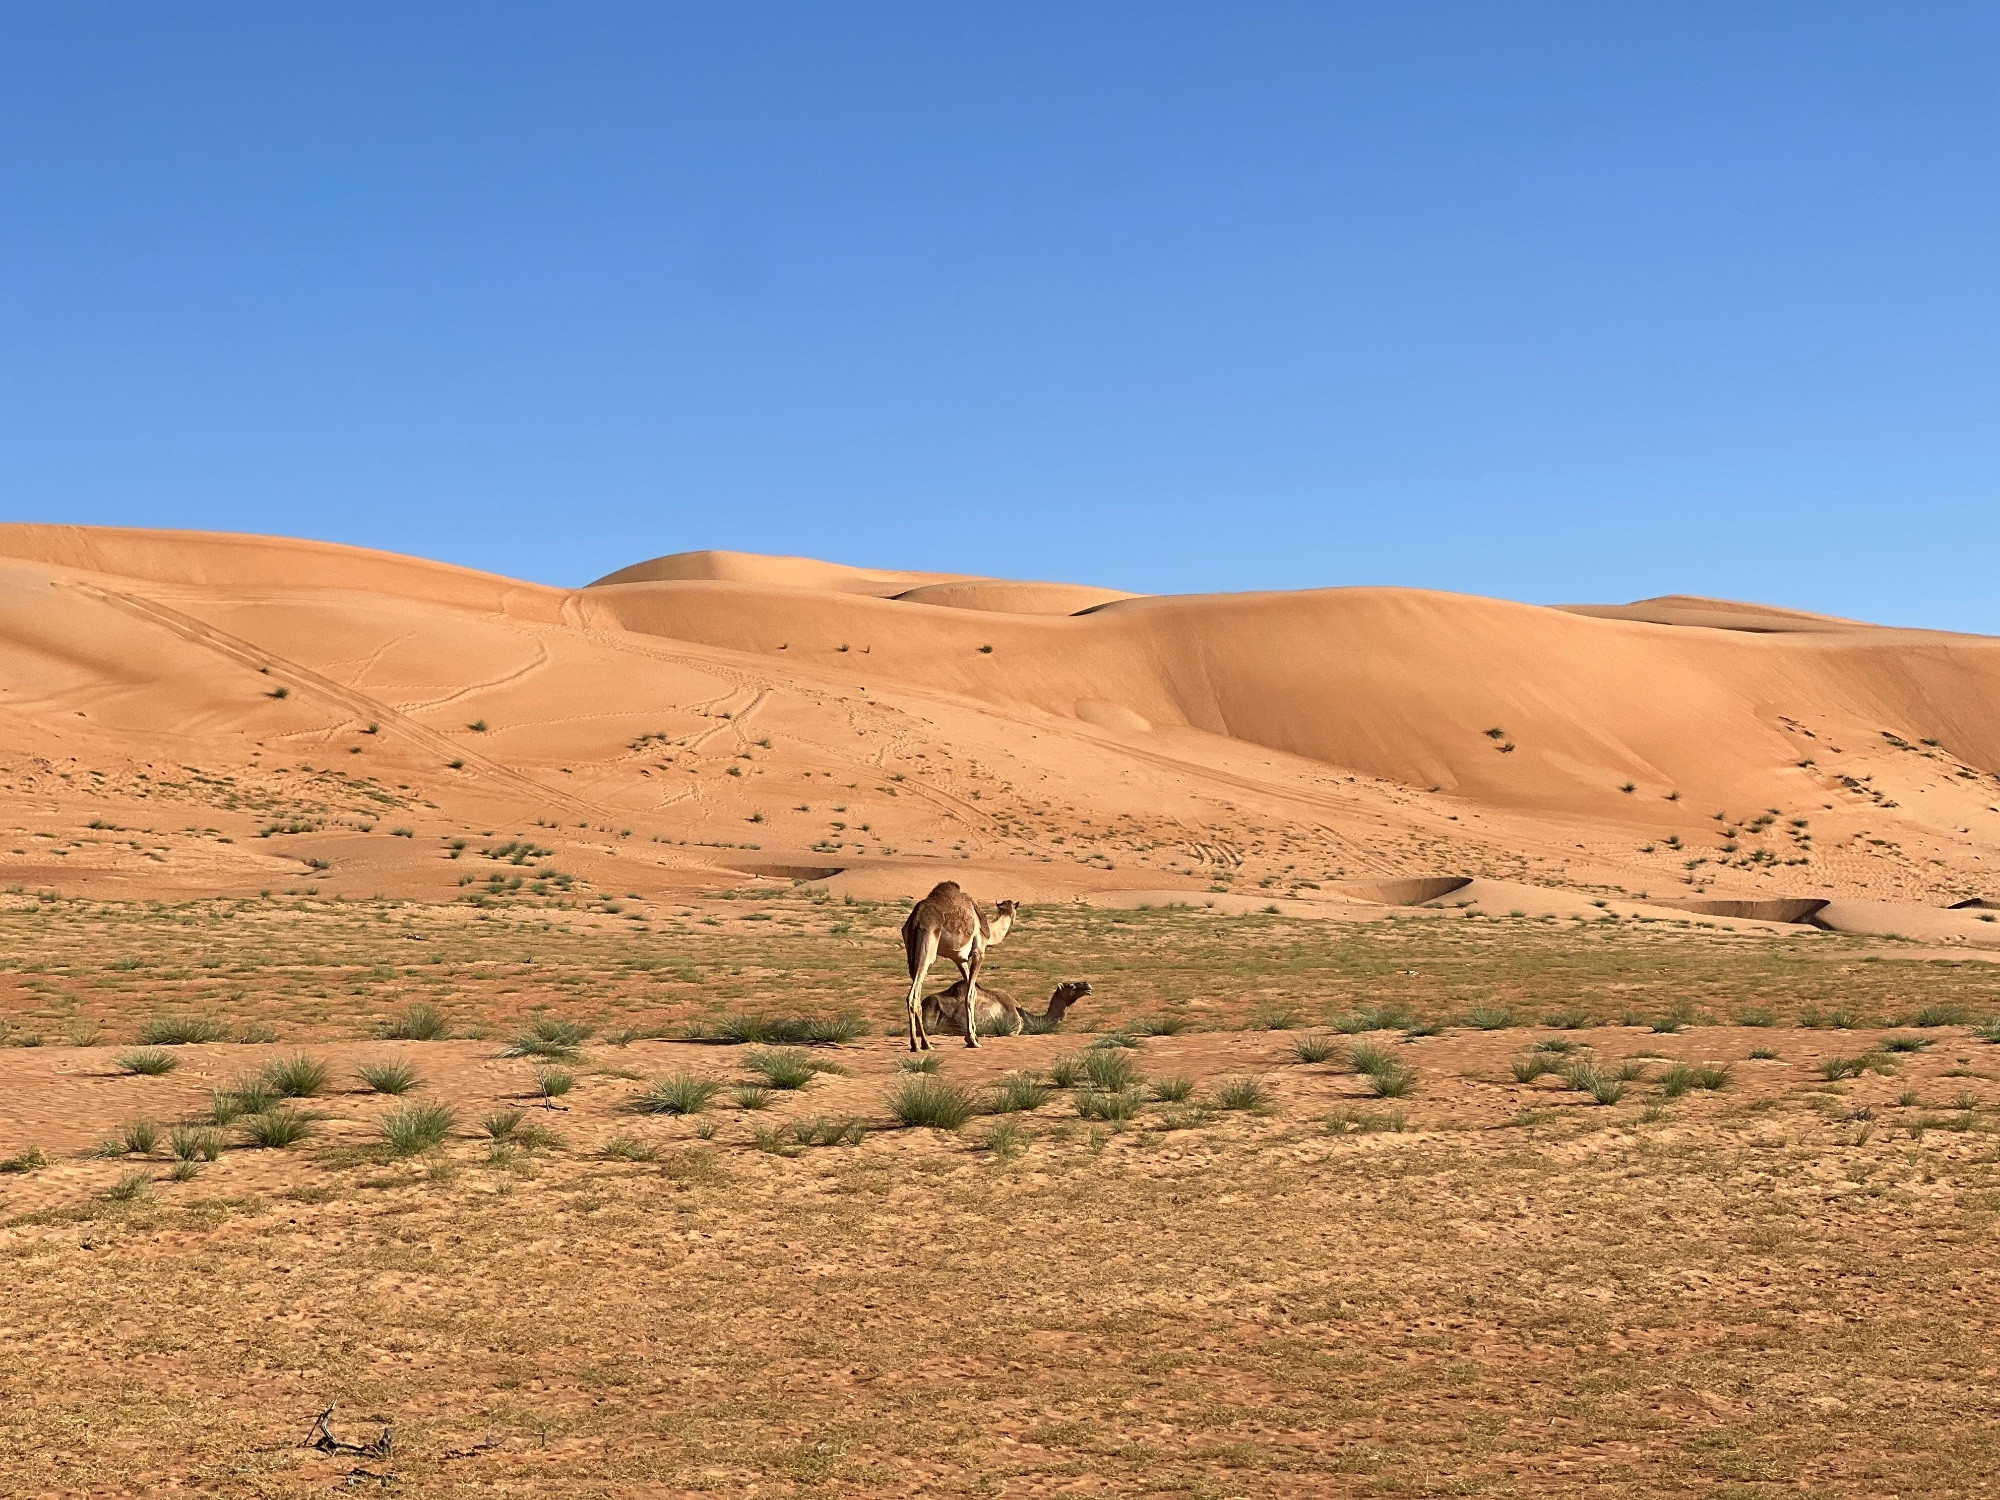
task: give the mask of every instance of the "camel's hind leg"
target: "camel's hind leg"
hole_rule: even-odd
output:
[[[938,953],[939,940],[936,931],[925,930],[919,936],[917,945],[910,955],[911,984],[907,999],[908,1043],[909,1051],[930,1050],[930,1043],[922,1014],[922,990],[928,970]]]
[[[979,1046],[977,1017],[978,1009],[977,975],[983,956],[981,950],[975,948],[964,963],[967,989],[964,1035],[967,1046],[975,1048]]]

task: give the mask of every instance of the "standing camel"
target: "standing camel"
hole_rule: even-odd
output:
[[[1020,908],[1014,900],[998,901],[995,916],[990,922],[955,881],[943,881],[915,905],[901,930],[911,984],[907,1004],[909,1050],[931,1049],[922,1011],[922,988],[930,965],[941,954],[957,965],[967,987],[968,999],[976,1002],[978,971],[987,950],[1007,935]],[[965,1007],[964,1036],[968,1047],[978,1047],[978,1005],[970,1002]]]

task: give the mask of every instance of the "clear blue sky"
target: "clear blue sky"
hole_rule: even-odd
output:
[[[0,514],[7,518],[266,531],[358,542],[569,584],[654,553],[715,546],[1176,592],[1395,582],[1559,603],[1691,591],[2000,634],[2000,9],[1989,3],[1205,3],[422,4],[36,3],[0,5]]]

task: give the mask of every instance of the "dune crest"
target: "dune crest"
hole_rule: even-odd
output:
[[[2000,898],[2000,642],[1685,598],[1559,609],[1396,587],[1154,598],[1077,585],[871,571],[811,560],[704,551],[657,558],[567,591],[390,554],[275,538],[18,525],[0,527],[0,790],[17,817],[9,880],[131,892],[260,888],[287,867],[344,889],[453,892],[479,839],[544,847],[570,877],[607,888],[811,878],[886,890],[969,860],[1036,891],[1145,902],[1164,890],[1225,909],[1461,911],[1457,897],[1416,904],[1389,897],[1475,879],[1563,920],[1591,909],[1582,892],[1618,893],[1636,909],[1781,930],[1791,910],[1833,911],[1820,925],[1976,944],[2000,933],[1977,902]],[[1961,909],[1946,920],[1901,923],[1866,903]],[[163,842],[149,854],[91,826],[149,826]]]

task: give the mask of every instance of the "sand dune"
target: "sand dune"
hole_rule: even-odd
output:
[[[1886,903],[1927,909],[2000,894],[2000,639],[1878,627],[1725,601],[1679,598],[1557,609],[1409,589],[1351,588],[1224,596],[1138,597],[1087,586],[906,573],[714,551],[660,557],[578,590],[551,589],[417,559],[283,538],[0,526],[0,781],[16,814],[13,877],[119,891],[269,885],[273,857],[336,887],[448,892],[469,868],[439,844],[533,833],[572,877],[639,890],[840,873],[848,891],[900,889],[964,861],[1037,894],[1122,900],[1159,891],[1332,910],[1367,900],[1356,883],[1481,878],[1563,891],[1562,912],[1594,892],[1629,900]],[[1973,911],[1902,925],[1856,907],[1854,929],[1977,943],[2000,930]],[[85,832],[168,800],[187,814],[152,818],[157,859]]]

